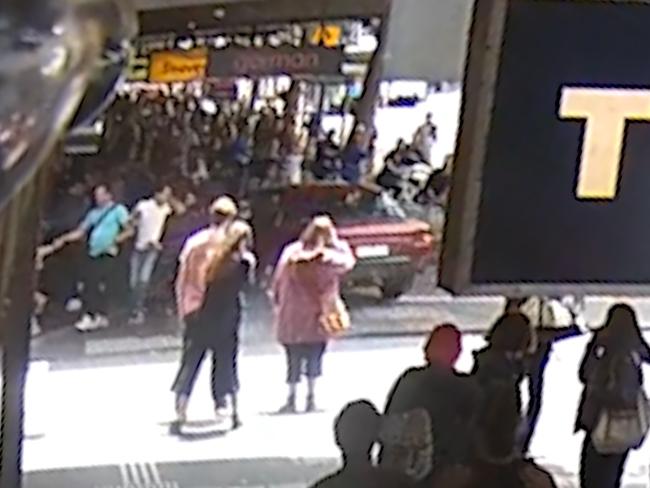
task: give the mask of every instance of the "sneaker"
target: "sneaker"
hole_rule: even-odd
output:
[[[142,325],[145,321],[145,315],[142,311],[138,311],[133,313],[129,319],[129,324],[132,325]]]
[[[110,324],[108,318],[105,316],[97,314],[95,318],[94,329],[100,329],[109,327]]]
[[[95,319],[88,314],[84,314],[74,325],[74,326],[78,331],[83,332],[89,331],[95,328]]]

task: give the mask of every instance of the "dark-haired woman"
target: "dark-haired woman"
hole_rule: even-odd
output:
[[[520,423],[520,414],[516,398],[509,393],[509,388],[502,386],[493,388],[493,393],[479,411],[475,426],[476,436],[474,440],[476,457],[472,463],[461,467],[457,466],[441,470],[435,477],[431,486],[447,488],[554,488],[556,484],[550,474],[531,461],[522,459],[518,443],[518,431]]]
[[[620,453],[610,454],[599,453],[594,444],[592,437],[601,416],[608,409],[626,409],[637,408],[638,396],[642,391],[643,385],[642,362],[650,362],[650,348],[643,338],[638,323],[635,311],[629,305],[617,304],[610,309],[604,326],[595,332],[594,336],[588,345],[579,370],[579,377],[584,386],[576,423],[576,431],[583,430],[585,434],[582,451],[580,476],[582,488],[620,488],[626,460],[633,445],[629,449],[623,448]]]
[[[510,313],[502,316],[495,322],[487,336],[488,345],[475,353],[475,362],[472,374],[475,378],[482,391],[482,403],[487,402],[493,394],[493,390],[497,387],[501,391],[508,390],[515,400],[520,412],[522,404],[519,386],[524,377],[526,369],[525,365],[526,353],[531,341],[531,331],[529,318],[520,313]]]

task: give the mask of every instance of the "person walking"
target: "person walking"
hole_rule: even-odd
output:
[[[527,407],[525,432],[522,432],[521,444],[523,454],[528,453],[541,412],[543,398],[544,380],[545,371],[551,356],[553,345],[557,342],[578,336],[587,328],[582,318],[574,306],[567,306],[560,297],[527,297],[519,299],[508,299],[505,308],[505,313],[522,313],[530,320],[531,334],[531,339],[525,360],[525,375],[528,379],[528,403]]]
[[[344,181],[351,184],[355,184],[359,183],[362,177],[364,160],[368,159],[368,134],[365,126],[360,123],[355,129],[348,143],[343,149],[341,154],[342,168],[341,175]]]
[[[235,202],[230,197],[219,197],[211,206],[212,224],[189,238],[180,252],[176,291],[178,313],[185,326],[181,363],[172,387],[176,397],[176,420],[172,426],[172,433],[178,433],[186,420],[187,408],[200,366],[207,352],[212,354],[211,391],[218,417],[226,404],[226,397],[230,395],[233,430],[241,425],[238,413],[237,393],[239,388],[237,361],[241,315],[240,293],[246,282],[251,281],[257,260],[250,250],[252,245],[252,231],[248,224],[236,218],[238,209]]]
[[[315,395],[316,380],[321,374],[323,357],[328,341],[350,323],[345,306],[340,297],[340,279],[353,268],[356,261],[349,245],[338,237],[333,223],[329,216],[319,215],[311,221],[298,240],[286,246],[282,252],[274,274],[270,293],[274,309],[278,340],[285,350],[287,359],[287,380],[289,391],[286,404],[280,409],[280,413],[296,413],[296,389],[303,373],[307,375],[308,387],[306,411],[311,412],[316,410]]]
[[[650,362],[650,347],[642,337],[635,311],[627,304],[616,304],[609,311],[604,326],[596,331],[592,339],[587,346],[579,371],[579,378],[584,387],[579,406],[576,423],[576,431],[585,431],[581,455],[580,478],[581,488],[620,488],[625,464],[630,451],[641,446],[637,445],[620,445],[613,449],[603,449],[602,443],[608,441],[607,437],[603,437],[600,424],[617,411],[624,411],[629,419],[643,415],[647,424],[650,414],[647,399],[643,390],[643,375],[641,364]],[[638,433],[640,437],[637,441],[642,441],[648,431]]]
[[[433,122],[433,114],[429,113],[426,116],[425,122],[417,128],[413,138],[413,145],[416,149],[421,157],[426,163],[431,164],[432,160],[432,154],[434,145],[437,140],[437,128]]]
[[[64,234],[53,240],[49,247],[54,252],[73,242],[87,239],[87,257],[86,264],[83,268],[83,304],[84,310],[80,320],[74,325],[77,330],[84,332],[104,328],[110,326],[107,314],[107,298],[110,294],[115,267],[115,259],[119,252],[119,247],[129,236],[127,225],[129,218],[129,212],[125,206],[115,201],[112,193],[107,185],[101,184],[94,189],[94,197],[95,205],[87,213],[78,227],[74,230]]]
[[[475,361],[472,374],[481,392],[481,397],[478,403],[479,407],[489,404],[491,398],[497,391],[501,394],[506,393],[513,396],[517,405],[521,420],[519,428],[519,435],[521,439],[527,430],[527,424],[524,417],[522,397],[520,387],[526,375],[526,356],[530,347],[531,337],[531,328],[529,319],[521,313],[507,313],[498,318],[487,335],[488,345],[475,353]]]
[[[135,240],[130,262],[130,285],[132,304],[130,323],[135,324],[142,324],[145,320],[145,303],[150,280],[163,247],[161,241],[168,218],[174,213],[178,215],[184,214],[186,210],[185,205],[174,197],[170,186],[165,185],[156,192],[153,197],[140,200],[136,205],[132,213],[131,222],[135,235]]]

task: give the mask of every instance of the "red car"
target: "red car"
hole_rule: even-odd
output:
[[[284,245],[298,238],[299,234],[315,214],[326,213],[334,219],[340,236],[350,244],[358,260],[356,267],[347,277],[345,287],[378,285],[384,298],[391,299],[396,298],[410,289],[417,274],[434,263],[439,240],[433,233],[430,225],[422,221],[408,218],[399,205],[386,194],[367,187],[335,184],[309,184],[303,186],[260,190],[251,195],[249,203],[252,211],[252,222],[255,232],[256,248],[260,261],[260,270],[269,277],[279,257]]]

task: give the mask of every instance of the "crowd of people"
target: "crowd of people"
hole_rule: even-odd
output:
[[[188,404],[200,365],[207,351],[211,351],[212,365],[211,388],[215,409],[218,413],[230,406],[234,429],[241,424],[237,409],[237,392],[239,388],[237,361],[241,315],[240,293],[246,283],[254,282],[257,259],[252,249],[252,230],[248,223],[239,218],[237,204],[229,197],[221,196],[210,205],[212,224],[190,236],[181,250],[176,285],[177,311],[185,326],[183,351],[180,368],[172,389],[176,396],[176,420],[173,426],[174,432],[180,432],[185,422]],[[306,411],[313,412],[316,408],[316,382],[322,371],[322,360],[329,340],[344,330],[349,324],[346,307],[340,296],[340,279],[354,267],[355,259],[349,246],[337,236],[334,224],[328,216],[320,215],[314,217],[298,239],[285,247],[276,268],[270,293],[276,323],[277,339],[286,352],[288,393],[287,402],[280,409],[281,413],[296,413],[297,388],[304,374],[307,378]]]
[[[240,197],[244,195],[251,185],[279,183],[300,184],[305,178],[335,179],[356,183],[362,177],[373,156],[373,133],[362,124],[357,125],[348,141],[342,144],[336,131],[324,134],[318,114],[293,113],[288,106],[287,95],[276,100],[270,100],[259,109],[252,109],[247,104],[225,100],[218,103],[210,99],[185,93],[170,95],[154,92],[120,98],[108,113],[106,147],[103,152],[115,155],[114,160],[130,161],[146,167],[163,164],[168,170],[174,168],[175,174],[198,184],[211,179],[223,182],[227,191]]]
[[[589,332],[581,317],[579,300],[532,297],[508,300],[503,315],[494,323],[486,337],[487,346],[475,353],[474,370],[467,376],[453,369],[462,349],[461,334],[452,323],[435,328],[424,348],[426,366],[407,369],[388,394],[384,415],[380,416],[368,402],[353,403],[337,421],[337,441],[344,452],[344,468],[319,486],[371,486],[459,486],[554,487],[553,477],[527,456],[542,407],[545,370],[555,342]],[[238,360],[242,289],[255,279],[254,233],[232,197],[220,196],[209,204],[210,223],[191,234],[179,252],[175,291],[178,315],[185,326],[181,362],[171,390],[175,393],[177,417],[171,431],[180,435],[187,420],[187,409],[200,365],[209,351],[212,364],[211,390],[216,414],[221,417],[229,407],[234,429],[241,425],[238,409]],[[274,313],[277,339],[287,353],[287,402],[278,409],[281,414],[297,413],[297,390],[303,375],[307,380],[305,412],[316,410],[316,384],[328,343],[351,325],[340,291],[340,281],[356,264],[350,246],[336,235],[336,225],[328,215],[315,215],[299,237],[283,249],[269,292]],[[610,488],[620,486],[627,455],[644,442],[650,423],[650,406],[643,390],[642,364],[650,361],[650,346],[643,340],[634,309],[621,303],[611,308],[604,326],[593,333],[578,373],[584,389],[577,415],[576,431],[584,431],[580,476],[582,488]],[[173,198],[168,188],[163,188],[151,198],[138,204],[132,218],[123,206],[115,204],[106,187],[97,187],[95,195],[98,206],[88,213],[79,228],[53,241],[51,248],[62,246],[88,233],[89,272],[100,274],[109,267],[117,242],[131,230],[141,244],[133,248],[134,310],[138,314],[148,268],[146,252],[155,252],[167,217],[174,211],[183,213],[185,205]],[[101,279],[87,283],[85,328],[106,327],[100,304]],[[522,400],[521,387],[528,382],[528,402]],[[372,455],[374,444],[381,446],[376,460]]]
[[[266,107],[255,114],[235,105],[221,107],[214,113],[200,109],[200,99],[120,98],[111,112],[105,151],[93,171],[76,173],[61,165],[53,213],[65,217],[49,229],[48,237],[37,253],[38,268],[45,272],[49,257],[81,243],[84,257],[73,284],[82,308],[76,328],[84,332],[109,327],[108,299],[118,258],[129,245],[128,304],[130,323],[140,324],[146,319],[149,284],[161,251],[168,219],[195,212],[178,257],[174,291],[176,312],[184,327],[182,358],[173,384],[176,412],[173,433],[182,433],[199,367],[209,352],[212,365],[211,391],[217,416],[229,409],[234,429],[242,424],[237,408],[239,333],[242,316],[241,291],[256,280],[255,232],[235,197],[245,194],[249,184],[300,184],[305,177],[356,182],[365,175],[364,162],[372,153],[372,134],[359,125],[347,145],[339,149],[333,133],[326,134]],[[555,342],[587,332],[576,303],[534,297],[508,300],[505,310],[486,336],[487,346],[476,353],[474,371],[466,376],[453,369],[461,351],[461,334],[452,323],[435,328],[425,346],[425,366],[406,370],[390,391],[383,416],[367,401],[354,402],[344,409],[336,423],[336,439],[343,452],[343,469],[316,486],[434,486],[455,487],[502,486],[509,488],[555,486],[552,476],[527,457],[542,407],[544,372]],[[316,213],[301,234],[283,249],[268,292],[275,320],[276,336],[286,355],[287,400],[278,412],[289,415],[298,411],[298,388],[303,376],[307,381],[304,410],[312,413],[317,407],[316,387],[328,343],[351,325],[340,290],[341,279],[356,265],[351,247],[338,236],[331,216]],[[580,475],[582,488],[614,488],[620,486],[626,457],[645,440],[650,420],[650,407],[643,391],[642,363],[650,361],[650,347],[643,341],[634,311],[627,305],[613,306],[604,326],[593,334],[578,374],[584,387],[575,429],[585,432]],[[435,140],[435,127],[428,118],[410,145],[398,142],[377,182],[391,191],[399,190],[395,178],[403,161],[423,157]],[[420,197],[427,197],[428,188],[443,201],[449,184],[449,164],[432,176]],[[48,294],[46,278],[37,297],[36,314],[42,313]],[[93,189],[91,209],[81,216],[89,188]],[[521,385],[527,379],[528,402],[521,400]]]
[[[368,400],[357,401],[346,406],[336,420],[334,437],[343,454],[343,468],[314,487],[400,487],[404,486],[457,488],[544,488],[557,486],[552,475],[529,458],[528,451],[541,407],[541,383],[553,342],[581,333],[577,324],[558,328],[551,336],[543,321],[533,325],[544,313],[528,316],[526,308],[539,299],[509,300],[504,313],[488,332],[486,347],[476,352],[474,369],[469,375],[456,372],[454,366],[462,350],[461,333],[453,324],[444,324],[434,329],[424,348],[425,366],[409,369],[398,379],[389,394],[383,416]],[[650,419],[650,408],[643,386],[642,364],[650,362],[650,347],[643,339],[634,310],[626,304],[617,304],[610,309],[604,325],[592,333],[577,374],[584,388],[576,415],[576,430],[584,433],[580,465],[580,487],[585,488],[617,488],[621,486],[626,460],[631,451],[640,447],[647,437]],[[526,409],[521,398],[521,385],[525,378],[533,385]]]
[[[354,183],[367,178],[374,155],[375,133],[361,124],[355,128],[346,144],[340,144],[334,131],[322,132],[317,116],[299,118],[276,110],[281,103],[270,102],[259,110],[248,109],[244,104],[225,101],[218,104],[190,93],[136,92],[119,96],[106,113],[103,141],[99,154],[91,156],[71,156],[63,158],[54,165],[54,186],[50,202],[45,208],[43,235],[46,244],[39,249],[40,286],[33,326],[35,335],[41,331],[41,317],[55,310],[85,308],[76,327],[84,332],[108,326],[108,308],[128,308],[131,322],[142,323],[145,319],[147,290],[161,253],[162,241],[168,221],[174,226],[181,226],[188,235],[209,221],[205,211],[214,195],[229,194],[245,201],[249,191],[257,186],[295,185],[307,180],[322,180]],[[429,116],[415,134],[410,154],[418,160],[426,160],[436,139],[436,129]],[[444,198],[449,185],[449,165],[433,174],[430,183],[417,194],[425,198],[430,190]],[[377,180],[379,186],[392,193],[409,179],[401,169],[395,172],[389,185],[384,185],[383,172]],[[388,168],[408,167],[410,160],[402,155],[401,143],[386,158]],[[89,258],[91,267],[78,266]],[[112,298],[113,307],[105,303],[104,297]],[[67,319],[58,315],[55,322]],[[103,293],[92,293],[101,288]]]

